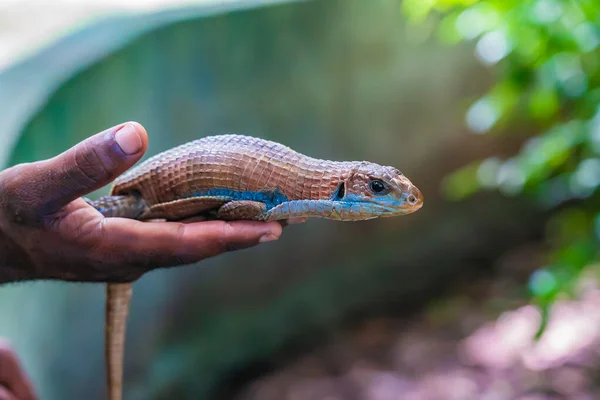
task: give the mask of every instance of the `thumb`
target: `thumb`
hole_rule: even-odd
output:
[[[38,163],[30,164],[36,171],[29,171],[30,181],[35,191],[43,201],[40,211],[44,214],[48,214],[58,210],[74,200],[108,184],[138,161],[147,149],[148,139],[146,131],[139,123],[129,122],[110,128],[87,139],[54,158]]]

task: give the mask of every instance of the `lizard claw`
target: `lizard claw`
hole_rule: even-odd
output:
[[[294,225],[304,223],[306,222],[308,218],[306,217],[300,217],[298,218],[292,218],[285,220],[284,225]]]

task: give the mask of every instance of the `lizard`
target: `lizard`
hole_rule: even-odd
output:
[[[225,134],[205,137],[181,145],[151,157],[121,175],[114,181],[109,194],[96,200],[84,199],[106,217],[119,217],[140,220],[166,220],[173,221],[203,216],[209,219],[269,221],[311,217],[342,221],[356,221],[410,214],[423,207],[423,196],[419,189],[396,168],[365,161],[331,161],[309,157],[277,142],[238,134]],[[133,282],[120,283],[108,283],[106,291],[105,351],[108,400],[121,400],[123,389],[123,369],[126,329]]]

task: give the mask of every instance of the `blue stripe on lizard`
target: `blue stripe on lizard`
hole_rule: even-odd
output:
[[[204,197],[221,197],[229,199],[233,201],[238,200],[248,200],[262,202],[267,206],[267,211],[278,205],[289,201],[287,197],[278,190],[262,192],[248,191],[235,191],[230,189],[220,188],[215,188],[213,189],[192,193],[183,198]]]

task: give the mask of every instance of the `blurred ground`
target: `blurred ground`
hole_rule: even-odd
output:
[[[235,397],[239,400],[476,400],[546,400],[559,399],[588,400],[600,398],[600,387],[595,377],[600,358],[597,348],[600,343],[600,291],[596,280],[589,276],[581,278],[578,301],[560,301],[553,309],[547,331],[538,343],[531,340],[539,327],[540,315],[538,309],[528,304],[528,296],[518,289],[526,286],[527,279],[537,266],[531,260],[541,261],[543,252],[539,245],[523,245],[512,251],[494,266],[495,275],[475,277],[452,289],[448,297],[430,306],[412,318],[393,316],[372,317],[357,325],[331,335],[326,344],[313,351],[297,356],[295,360],[276,367],[274,372],[249,384]]]

